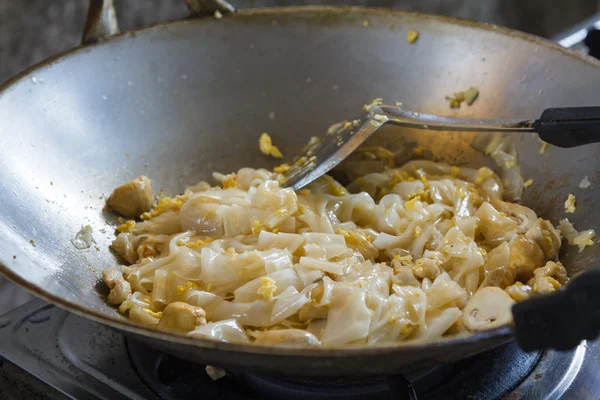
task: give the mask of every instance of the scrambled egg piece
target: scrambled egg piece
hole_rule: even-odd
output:
[[[338,228],[335,232],[340,235],[344,236],[346,242],[349,246],[358,245],[364,244],[372,242],[372,237],[361,232],[356,231],[352,230],[346,230]]]
[[[276,227],[272,228],[263,224],[262,222],[258,220],[254,220],[252,224],[251,231],[252,234],[260,234],[261,231],[265,231],[274,233],[275,234],[279,233],[279,228]],[[275,212],[279,215],[283,215],[285,213],[285,209],[280,209]]]
[[[228,174],[222,183],[224,189],[236,188],[238,185],[237,179],[238,179],[236,174]]]
[[[181,295],[191,289],[196,289],[199,287],[198,286],[195,282],[189,281],[184,285],[180,285],[176,287],[176,291],[177,295]]]
[[[263,297],[265,301],[272,299],[274,293],[277,289],[276,282],[272,278],[268,277],[262,277],[260,281],[261,285],[257,290],[257,294]]]
[[[321,142],[321,141],[320,137],[314,136],[312,136],[309,140],[308,144],[306,145],[309,147],[313,146]]]
[[[380,191],[376,197],[379,200],[386,195],[390,193],[397,184],[403,181],[412,181],[416,180],[405,171],[400,172],[396,171],[392,174],[390,181],[386,186],[382,187]],[[363,184],[364,182],[363,177],[358,179],[363,179]]]
[[[344,196],[348,194],[347,189],[343,186],[334,180],[331,176],[327,175],[324,175],[323,178],[327,181],[332,195],[337,196]]]
[[[282,174],[286,172],[290,169],[290,165],[286,163],[280,165],[275,167],[273,170],[275,173]]]
[[[424,172],[420,169],[419,168],[416,172],[420,179],[424,185],[424,188],[427,189],[428,187],[428,181],[426,177]]]
[[[260,150],[263,154],[271,156],[275,158],[283,158],[282,154],[278,148],[272,144],[272,140],[268,133],[262,133],[259,139],[259,146]]]
[[[449,102],[450,108],[459,108],[464,101],[468,106],[472,105],[477,98],[480,92],[476,87],[472,87],[464,91],[456,92],[451,96],[446,96],[446,98]]]
[[[527,188],[533,185],[534,181],[533,179],[528,179],[530,180],[525,181],[523,185],[524,188]]]
[[[569,194],[564,204],[565,208],[565,211],[568,213],[575,213],[576,209],[576,199],[574,195],[573,194]]]
[[[407,32],[407,40],[410,44],[414,43],[418,40],[419,36],[419,33],[415,30],[412,29]]]
[[[478,172],[477,176],[475,180],[475,184],[480,185],[490,178],[494,175],[493,171],[486,167],[483,167],[478,170]]]
[[[437,260],[432,259],[428,258],[421,258],[416,260],[415,264],[414,264],[411,269],[416,278],[428,278],[433,280],[442,273],[441,263]]]
[[[238,254],[235,249],[236,248],[230,247],[229,247],[222,252],[223,255],[227,255],[232,258],[236,258]]]
[[[407,263],[411,263],[413,260],[413,259],[412,255],[408,255],[402,256],[398,254],[395,254],[393,257],[394,260],[401,262]]]
[[[131,232],[132,229],[136,226],[136,222],[133,220],[129,220],[124,223],[120,225],[116,228],[118,232]]]
[[[178,211],[188,199],[188,196],[183,195],[179,195],[173,198],[166,197],[161,199],[157,205],[149,212],[145,212],[141,214],[140,218],[143,220],[147,220],[155,217],[164,213],[168,211]]]
[[[306,156],[302,156],[293,164],[296,166],[301,166],[307,162],[308,160]]]
[[[253,221],[253,222],[251,230],[252,234],[259,234],[262,229],[261,222],[257,220]]]
[[[184,244],[186,247],[194,249],[202,246],[213,241],[215,239],[209,238],[205,239],[200,239],[192,242],[188,242]]]
[[[149,315],[154,318],[158,318],[159,319],[162,317],[163,313],[161,312],[155,312],[148,308],[144,308],[143,311],[147,313]]]
[[[405,203],[404,205],[406,210],[409,211],[413,209],[414,209],[416,201],[420,201],[421,200],[421,196],[418,196],[418,195],[414,197],[406,202]]]
[[[383,100],[383,98],[375,98],[370,104],[366,104],[363,106],[363,110],[365,111],[369,111],[374,107],[382,104]]]

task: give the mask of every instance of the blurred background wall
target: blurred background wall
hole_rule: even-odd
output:
[[[546,37],[550,37],[599,11],[600,0],[340,0],[336,1],[302,0],[230,0],[231,4],[239,8],[291,5],[338,5],[343,4],[392,8],[448,15],[494,23]],[[0,83],[28,67],[50,56],[77,46],[82,32],[88,4],[87,0],[0,0]],[[183,0],[115,0],[121,31],[129,30],[155,23],[184,17],[188,13]],[[30,295],[0,278],[0,314],[30,300]]]
[[[337,0],[230,0],[231,4],[239,8],[309,4],[331,5],[342,4],[382,7],[389,7],[455,16],[493,23],[548,37],[553,35],[598,11],[600,0],[533,0]],[[78,45],[88,4],[87,0],[0,0],[0,83],[27,67],[52,55]],[[128,30],[159,22],[180,18],[186,15],[186,8],[183,0],[115,0],[121,29]]]

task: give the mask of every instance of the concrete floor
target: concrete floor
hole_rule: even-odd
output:
[[[396,8],[448,15],[494,23],[548,37],[557,33],[598,11],[599,0],[555,0],[551,2],[544,0],[354,0],[339,1],[297,0],[230,0],[233,5],[239,7],[259,7],[277,5],[326,4],[345,4]],[[86,14],[87,2],[79,0],[0,0],[0,83],[26,68],[50,56],[78,45]],[[159,22],[181,18],[187,14],[183,0],[115,0],[121,29],[128,30]],[[0,278],[0,314],[28,300],[29,295]]]

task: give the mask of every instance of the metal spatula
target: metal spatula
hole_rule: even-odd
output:
[[[291,166],[284,176],[283,186],[299,189],[328,172],[346,158],[383,125],[387,123],[415,128],[434,130],[452,131],[535,132],[546,142],[561,147],[573,147],[591,143],[600,142],[600,107],[554,108],[545,110],[538,120],[504,120],[457,118],[418,113],[404,110],[399,107],[380,104],[373,104],[365,107],[366,112],[361,118],[333,125],[318,141],[311,141],[292,161]]]

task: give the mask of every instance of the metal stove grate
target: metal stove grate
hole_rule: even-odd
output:
[[[203,366],[174,358],[146,347],[131,351],[135,343],[128,344],[132,357],[128,357],[125,339],[116,331],[52,306],[40,300],[36,300],[0,317],[0,356],[25,370],[22,374],[35,376],[71,398],[113,400],[117,399],[153,400],[175,398],[182,399],[189,398],[242,400],[269,399],[274,397],[264,391],[279,385],[292,386],[301,394],[307,391],[307,383],[315,390],[330,389],[322,398],[333,400],[332,392],[352,394],[344,397],[354,399],[364,389],[369,400],[390,399],[389,385],[397,385],[405,396],[405,383],[398,377],[387,377],[387,387],[381,378],[370,378],[348,381],[319,381],[245,374],[238,371],[214,383],[206,374]],[[420,376],[412,376],[415,390],[420,399],[498,399],[506,396],[522,400],[537,399],[578,399],[600,398],[600,340],[581,344],[574,352],[561,352],[549,351],[540,355],[524,353],[511,344],[451,365],[448,370],[426,371]],[[255,387],[250,382],[254,379],[269,384]],[[284,399],[293,400],[288,389]]]

